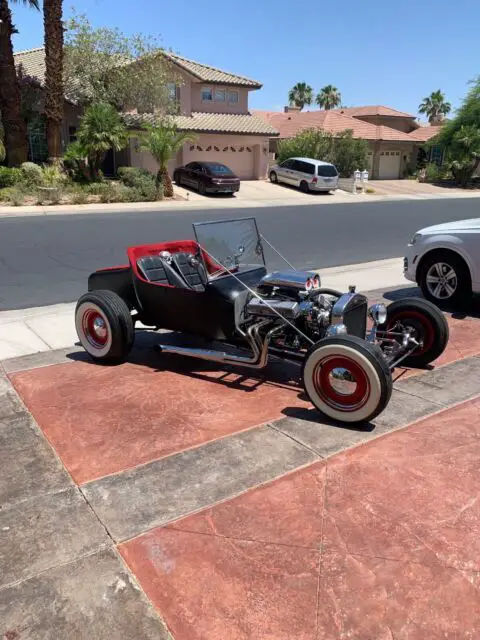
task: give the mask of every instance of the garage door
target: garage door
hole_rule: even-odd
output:
[[[400,151],[385,151],[380,154],[379,177],[381,179],[396,179],[400,178],[400,166],[401,156]]]
[[[221,163],[227,166],[241,179],[254,179],[254,146],[235,146],[221,147],[214,145],[201,146],[199,145],[190,146],[189,161],[212,161]]]

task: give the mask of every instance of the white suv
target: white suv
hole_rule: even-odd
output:
[[[274,183],[281,182],[299,187],[303,192],[316,191],[328,192],[336,190],[338,186],[338,171],[334,165],[326,162],[308,158],[290,158],[282,163],[272,166],[269,173],[270,181]]]

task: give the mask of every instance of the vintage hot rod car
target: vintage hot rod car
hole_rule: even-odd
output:
[[[270,356],[301,363],[305,391],[315,407],[330,418],[348,423],[372,420],[387,406],[392,392],[392,371],[399,363],[414,367],[423,367],[437,358],[445,349],[448,339],[448,326],[442,313],[431,303],[415,298],[398,300],[386,307],[382,304],[368,305],[367,298],[352,287],[345,293],[322,287],[318,273],[298,271],[259,233],[254,217],[194,224],[196,240],[177,241],[129,247],[127,265],[97,270],[88,277],[88,292],[78,300],[75,314],[76,328],[81,344],[94,360],[117,363],[126,359],[133,345],[136,320],[149,327],[196,335],[211,341],[210,350],[170,344],[158,345],[160,351],[247,367],[262,368]],[[287,263],[289,270],[266,273],[264,250],[266,245]],[[216,347],[225,342],[225,352]]]

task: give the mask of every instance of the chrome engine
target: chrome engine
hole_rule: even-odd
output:
[[[276,335],[275,341],[285,347],[297,349],[307,346],[309,341],[315,342],[329,335],[343,335],[347,334],[365,338],[367,329],[368,302],[366,297],[355,292],[354,288],[347,294],[321,288],[320,276],[313,272],[287,271],[271,273],[262,278],[257,288],[259,297],[251,297],[245,308],[245,317],[256,322],[260,319],[270,318],[274,322],[285,321],[282,333]]]

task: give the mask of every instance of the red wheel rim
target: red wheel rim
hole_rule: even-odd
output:
[[[316,391],[322,400],[329,406],[338,410],[347,412],[356,411],[363,407],[367,402],[370,396],[370,382],[367,375],[362,367],[356,362],[350,358],[345,356],[332,356],[325,358],[317,363],[313,372],[313,384]],[[350,373],[354,380],[344,385],[344,389],[340,390],[338,382],[335,382],[334,374],[335,370],[337,374],[339,370],[345,370]]]
[[[94,309],[89,309],[83,314],[82,321],[82,325],[83,331],[88,341],[93,347],[101,349],[107,344],[109,337],[109,333],[108,324],[100,313]]]
[[[418,355],[426,352],[433,346],[435,338],[435,330],[429,318],[420,312],[413,310],[405,310],[393,314],[391,318],[389,318],[387,326],[387,331],[392,331],[397,323],[401,323],[405,328],[412,327],[417,334],[415,337],[423,341],[422,347],[418,348],[414,353]]]

